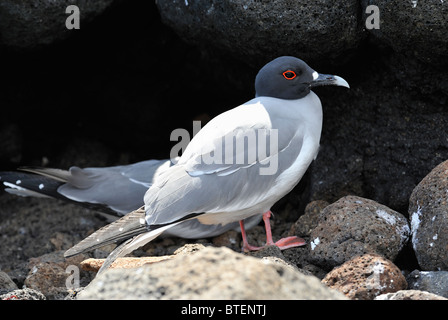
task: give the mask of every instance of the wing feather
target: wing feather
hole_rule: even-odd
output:
[[[276,122],[272,121],[270,113],[263,104],[263,99],[259,98],[251,102],[224,113],[210,121],[192,140],[177,164],[169,168],[156,178],[153,185],[145,194],[145,202],[146,218],[148,225],[170,223],[177,221],[186,215],[205,212],[212,213],[236,211],[251,207],[265,200],[275,190],[277,176],[292,165],[300,152],[303,141],[303,132],[297,128],[297,120],[276,117]],[[251,162],[242,163],[237,161],[239,152],[248,152],[246,147],[236,152],[228,163],[206,163],[203,159],[219,153],[222,146],[221,141],[227,137],[234,136],[236,141],[242,143],[239,139],[245,139],[249,132],[255,130],[263,130],[267,135],[268,140],[273,131],[277,131],[277,146],[264,153],[256,151],[256,158]],[[277,157],[279,169],[268,175],[260,175],[260,169],[267,166],[273,157]],[[235,120],[233,126],[228,125],[230,118]]]

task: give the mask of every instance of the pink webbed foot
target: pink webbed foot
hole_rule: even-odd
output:
[[[289,237],[283,238],[274,243],[274,244],[282,250],[295,247],[302,246],[306,244],[305,240],[301,238],[295,236],[291,236]]]
[[[242,249],[240,249],[244,252],[257,251],[263,248],[264,247],[253,246],[248,243],[243,243]]]
[[[305,240],[301,238],[294,236],[283,238],[274,243],[272,237],[272,235],[270,223],[270,219],[271,211],[267,211],[267,212],[263,214],[263,219],[265,224],[266,234],[266,245],[262,247],[253,246],[248,243],[244,226],[244,222],[240,220],[240,225],[243,241],[242,251],[246,252],[259,250],[265,247],[271,245],[275,245],[282,250],[295,247],[302,246],[306,244]]]

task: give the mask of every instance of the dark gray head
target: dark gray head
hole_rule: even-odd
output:
[[[330,75],[319,74],[308,66],[305,62],[297,58],[290,56],[283,56],[273,60],[265,65],[258,73],[255,80],[255,84],[256,96],[266,96],[284,99],[299,99],[305,97],[310,91],[311,87],[323,85],[336,85],[349,87],[348,83],[341,77]]]

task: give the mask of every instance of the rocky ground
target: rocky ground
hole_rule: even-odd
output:
[[[34,165],[64,168],[124,164],[149,159],[167,158],[174,142],[168,139],[174,128],[192,129],[192,120],[206,120],[253,97],[253,79],[259,67],[276,56],[288,54],[300,57],[319,72],[341,75],[350,83],[351,89],[317,88],[325,111],[320,153],[301,183],[274,207],[273,228],[274,238],[295,234],[307,240],[306,246],[281,251],[271,247],[254,254],[241,254],[239,233],[232,231],[215,238],[192,241],[171,238],[157,240],[134,253],[147,260],[123,259],[117,267],[96,277],[95,268],[113,247],[65,260],[62,252],[108,222],[96,212],[51,199],[24,199],[0,192],[0,297],[4,299],[128,298],[159,299],[195,298],[264,299],[275,297],[286,299],[448,299],[447,213],[448,185],[448,80],[448,39],[445,22],[448,9],[447,1],[327,1],[154,1],[76,1],[81,11],[81,30],[67,30],[65,3],[46,0],[19,2],[7,0],[0,2],[0,66],[6,83],[0,90],[0,170],[12,170],[19,166]],[[379,10],[379,29],[366,28],[367,5],[376,5]],[[249,231],[250,241],[261,246],[265,239],[261,224]]]
[[[5,194],[0,197],[2,205],[0,210],[2,238],[2,246],[0,290],[2,299],[240,299],[341,299],[345,298],[366,300],[377,299],[448,299],[448,278],[446,249],[448,221],[446,205],[436,192],[448,190],[448,161],[439,165],[415,188],[411,198],[410,221],[403,215],[375,201],[355,196],[346,196],[331,204],[324,201],[315,201],[308,204],[304,214],[294,223],[285,222],[285,208],[274,215],[273,224],[274,237],[296,235],[308,240],[304,247],[281,250],[274,246],[256,252],[244,254],[240,252],[241,236],[237,231],[229,231],[215,238],[190,241],[174,238],[156,240],[139,250],[136,255],[141,258],[121,258],[108,270],[96,276],[96,272],[114,245],[68,259],[63,258],[63,251],[106,222],[102,217],[74,205],[48,199],[24,199]],[[263,226],[257,226],[248,232],[249,241],[256,245],[262,245],[264,240]]]

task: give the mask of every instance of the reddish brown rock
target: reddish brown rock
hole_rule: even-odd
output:
[[[156,256],[144,257],[121,257],[117,259],[111,264],[110,269],[126,269],[137,268],[144,265],[149,264],[155,263],[171,259],[178,255],[189,255],[206,247],[201,244],[186,244],[175,251],[173,255]],[[98,259],[90,258],[81,262],[80,265],[83,270],[97,272],[101,267],[106,259]]]
[[[76,276],[79,281],[79,286],[83,286],[90,282],[92,277],[89,273],[79,272],[79,263],[87,257],[83,254],[70,258],[66,259],[62,256],[64,251],[55,251],[57,252],[47,254],[34,258],[30,258],[28,263],[30,270],[24,282],[26,287],[40,292],[49,299],[62,299],[66,297],[70,290],[75,288],[70,288],[66,282],[70,280],[70,276],[75,272],[78,274]]]
[[[322,281],[326,285],[341,292],[351,299],[362,300],[370,300],[381,294],[399,291],[407,288],[407,283],[399,268],[390,261],[376,254],[367,254],[355,258],[332,270]]]
[[[127,257],[119,258],[113,262],[109,268],[113,269],[118,268],[123,269],[136,268],[146,264],[150,264],[170,259],[174,256],[162,256],[160,257]],[[80,266],[83,270],[96,272],[100,269],[106,259],[98,259],[90,258],[81,262]]]

